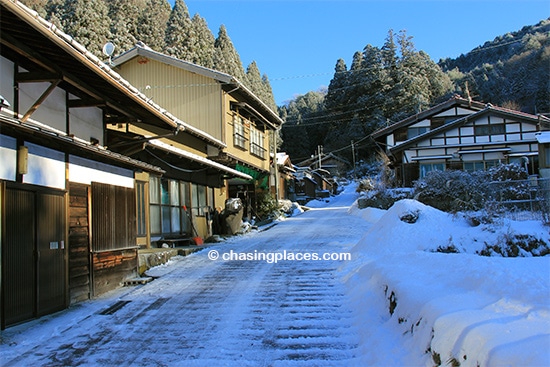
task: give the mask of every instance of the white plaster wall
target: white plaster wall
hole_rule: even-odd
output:
[[[11,107],[8,109],[13,110],[14,93],[13,92],[13,76],[14,64],[10,61],[4,57],[0,57],[0,94],[10,103]]]
[[[69,181],[88,185],[94,182],[96,182],[125,187],[132,188],[134,187],[134,176],[133,171],[82,158],[70,155],[69,160]]]
[[[30,117],[32,119],[52,127],[58,130],[66,132],[66,115],[65,117],[66,105],[65,99],[66,93],[62,89],[56,88]],[[19,114],[25,114],[28,110],[38,99],[50,85],[50,83],[21,83],[19,96],[20,100],[19,109]]]
[[[0,135],[0,179],[15,181],[16,177],[16,168],[17,154],[16,150],[17,148],[16,139],[5,135]]]
[[[26,142],[25,144],[28,148],[28,173],[23,176],[23,183],[45,186],[62,189],[65,189],[65,170],[64,153],[47,148],[34,144]]]
[[[85,108],[71,108],[69,116],[69,133],[73,134],[77,137],[89,141],[92,137],[98,140],[100,145],[104,145],[103,138],[103,126],[102,113],[101,109],[93,107],[89,107]]]

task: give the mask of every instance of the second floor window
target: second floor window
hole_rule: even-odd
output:
[[[251,127],[250,138],[250,153],[260,158],[265,159],[266,154],[266,150],[264,147],[264,133],[256,129],[252,128]]]
[[[478,136],[497,135],[501,135],[505,134],[505,125],[503,124],[492,124],[488,125],[476,125],[474,128],[474,135]]]
[[[245,144],[246,142],[244,124],[242,118],[239,116],[235,116],[234,121],[234,145],[241,148],[245,149],[246,148]]]

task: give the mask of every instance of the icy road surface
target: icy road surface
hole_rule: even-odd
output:
[[[149,284],[119,290],[99,299],[78,304],[63,312],[5,330],[2,334],[0,359],[3,366],[242,366],[340,366],[361,365],[359,332],[354,325],[354,316],[338,271],[345,260],[291,261],[225,261],[221,258],[232,251],[237,254],[282,253],[302,254],[347,253],[365,231],[365,221],[346,212],[357,196],[351,191],[334,198],[329,203],[282,222],[266,231],[248,234],[208,248],[185,258],[179,257],[168,265],[152,269],[149,273],[157,278]],[[211,260],[212,250],[218,251],[219,260]]]

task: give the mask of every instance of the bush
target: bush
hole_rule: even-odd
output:
[[[277,211],[279,207],[277,201],[267,192],[262,192],[257,195],[257,214],[260,220],[264,220],[268,218],[272,215]]]
[[[481,183],[484,179],[478,172],[471,173],[464,171],[432,171],[422,180],[415,182],[414,189],[416,194],[415,199],[425,204],[447,212],[452,212],[474,210],[478,210],[483,207],[483,203],[484,194]]]
[[[545,256],[550,254],[550,247],[545,241],[532,235],[522,234],[507,234],[496,244],[492,245],[485,243],[485,248],[478,252],[479,255],[484,256],[520,257],[532,257]]]
[[[404,188],[402,189],[373,190],[367,192],[366,196],[362,197],[358,199],[358,208],[361,209],[368,207],[371,207],[381,209],[388,209],[396,202],[403,199],[408,199],[412,198],[412,190]]]
[[[415,199],[425,204],[447,212],[470,211],[475,211],[483,209],[490,209],[490,203],[496,201],[530,199],[530,187],[527,181],[528,175],[524,168],[514,164],[504,164],[492,168],[487,171],[479,171],[471,172],[455,170],[445,171],[432,171],[423,179],[415,182],[414,188],[415,192]]]

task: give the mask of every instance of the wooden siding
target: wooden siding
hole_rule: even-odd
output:
[[[69,186],[69,244],[68,248],[69,264],[69,286],[70,300],[70,304],[89,299],[91,294],[90,287],[90,258],[88,202],[88,185],[80,184],[71,182]]]
[[[494,119],[496,118],[488,116],[491,118],[482,118],[463,126],[451,129],[436,135],[432,136],[428,139],[420,141],[416,144],[416,147],[451,146],[458,146],[468,144],[507,143],[516,143],[524,141],[535,141],[536,126],[532,124],[520,123],[514,120]],[[505,134],[483,135],[476,135],[474,130],[476,126],[483,126],[493,124],[502,124],[505,123]]]
[[[97,296],[121,286],[125,280],[137,276],[138,260],[138,249],[127,249],[125,250],[117,250],[94,253],[92,258],[93,264],[93,296]]]
[[[136,212],[135,189],[92,182],[92,251],[106,251],[136,247]]]
[[[179,119],[209,134],[215,138],[223,141],[222,130],[222,93],[220,84],[213,79],[195,74],[188,71],[153,60],[142,57],[138,57],[121,66],[119,72],[124,78],[128,80],[142,92]]]

